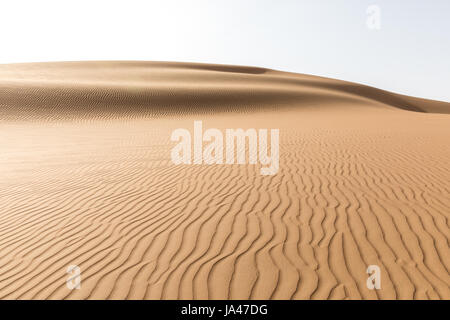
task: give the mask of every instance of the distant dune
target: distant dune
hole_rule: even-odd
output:
[[[62,62],[60,63],[43,63],[0,65],[0,79],[1,119],[18,120],[27,120],[34,119],[45,120],[110,118],[174,115],[215,113],[228,111],[239,112],[253,112],[258,110],[311,107],[316,105],[332,107],[336,104],[378,106],[424,112],[450,113],[449,103],[440,102],[404,96],[365,86],[337,80],[251,67],[184,63],[142,62]]]
[[[349,82],[253,67],[161,62],[64,62],[0,65],[0,299],[413,299],[450,299],[450,146],[450,103],[409,97]],[[280,167],[276,176],[259,175],[259,165],[174,165],[171,161],[171,132],[178,128],[192,129],[194,120],[202,120],[206,128],[275,128],[280,130]],[[378,265],[381,270],[381,290],[369,290],[366,285],[368,265]],[[78,265],[81,270],[81,290],[70,290],[66,285],[68,265]]]

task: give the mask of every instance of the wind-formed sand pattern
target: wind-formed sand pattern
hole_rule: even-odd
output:
[[[403,96],[348,82],[258,68],[180,63],[132,62],[68,62],[0,65],[0,299],[395,299],[450,299],[450,228],[450,104]],[[280,130],[280,165],[278,173],[272,176],[259,175],[260,165],[174,165],[170,158],[170,133],[177,128],[192,128],[193,120],[201,120],[205,128],[276,128]],[[369,290],[366,286],[368,265],[378,265],[381,269],[381,290]],[[66,284],[68,265],[78,265],[81,270],[81,290],[69,290]]]

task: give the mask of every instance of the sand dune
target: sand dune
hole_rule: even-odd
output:
[[[0,70],[0,243],[0,298],[5,299],[424,299],[450,299],[450,228],[450,104],[404,96],[349,82],[259,68],[185,63],[129,62],[69,62],[1,65]],[[170,160],[171,132],[177,128],[192,128],[194,120],[202,120],[206,128],[278,128],[280,132],[280,170],[275,176],[259,175],[259,165],[174,165]],[[381,290],[369,290],[366,286],[368,265],[378,265],[381,269]],[[68,265],[78,265],[81,269],[81,290],[69,290],[66,285]]]

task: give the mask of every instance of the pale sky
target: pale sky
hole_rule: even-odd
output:
[[[257,66],[329,77],[361,83],[396,92],[421,97],[450,101],[450,0],[444,0],[251,0],[230,0],[92,1],[77,0],[73,1],[49,0],[38,1],[2,0],[0,4],[0,63],[49,61],[100,60],[133,60],[186,61]],[[380,29],[370,29],[366,23],[369,15],[366,11],[371,4],[380,8]]]

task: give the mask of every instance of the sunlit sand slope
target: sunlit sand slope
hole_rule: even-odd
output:
[[[0,299],[190,299],[450,299],[450,228],[450,104],[404,96],[348,82],[250,67],[179,63],[133,62],[72,62],[0,65]],[[259,165],[174,165],[171,161],[171,132],[178,128],[193,129],[193,120],[202,120],[204,128],[272,128],[280,130],[280,168],[275,176],[261,176]],[[366,285],[368,265],[378,265],[381,270],[381,290],[369,290]],[[66,285],[68,265],[78,265],[81,270],[81,289],[70,290]]]

